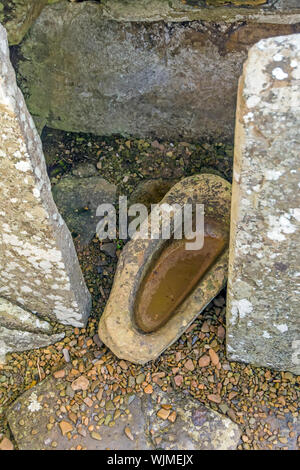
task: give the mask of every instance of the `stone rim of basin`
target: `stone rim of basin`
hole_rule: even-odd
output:
[[[146,334],[137,329],[134,320],[134,308],[136,296],[144,273],[149,265],[153,256],[160,250],[164,240],[145,240],[132,238],[126,245],[120,256],[111,293],[99,324],[99,336],[117,357],[139,364],[143,364],[155,359],[169,346],[179,338],[201,312],[220,291],[224,286],[227,279],[228,257],[228,246],[182,303],[168,322],[157,331]],[[201,174],[188,177],[173,186],[160,202],[171,204],[177,203],[182,204],[192,201],[205,205],[205,216],[212,216],[226,227],[229,232],[230,220],[231,184],[216,174]]]

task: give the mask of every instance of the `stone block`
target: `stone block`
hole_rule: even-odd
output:
[[[300,174],[299,161],[300,149],[299,138],[300,116],[300,34],[262,40],[251,48],[240,82],[237,107],[231,225],[231,232],[227,311],[227,353],[229,359],[277,369],[300,373],[300,270]]]

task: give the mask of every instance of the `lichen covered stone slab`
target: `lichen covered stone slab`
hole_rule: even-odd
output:
[[[146,334],[138,328],[134,319],[135,303],[145,275],[152,269],[151,264],[156,257],[164,248],[166,241],[161,238],[157,239],[139,239],[139,235],[135,234],[132,239],[125,246],[120,255],[112,290],[99,324],[99,338],[120,358],[142,364],[155,359],[170,345],[179,338],[204,308],[219,292],[223,288],[227,278],[227,271],[228,251],[227,244],[222,252],[183,300],[166,323],[157,330]],[[203,174],[186,178],[172,187],[159,204],[179,204],[182,208],[188,201],[204,205],[205,216],[211,217],[221,226],[225,233],[229,231],[231,185],[219,176],[210,174]],[[150,225],[151,215],[142,223]]]
[[[50,377],[22,395],[9,409],[7,416],[11,430],[20,450],[41,450],[45,449],[68,450],[72,447],[78,445],[89,450],[121,449],[128,450],[145,450],[153,448],[149,440],[144,433],[145,427],[145,419],[141,407],[141,399],[134,395],[124,397],[124,409],[119,409],[119,419],[115,418],[115,423],[113,427],[108,426],[110,415],[110,422],[117,409],[112,401],[108,411],[99,406],[99,400],[92,400],[93,394],[95,399],[97,392],[92,393],[90,388],[85,391],[85,395],[90,402],[87,406],[83,401],[82,391],[77,391],[76,398],[81,400],[81,411],[72,421],[66,409],[74,408],[74,399],[65,393],[71,385],[68,380]],[[98,416],[102,410],[106,422],[100,425]],[[126,436],[125,428],[130,429],[133,440]],[[64,390],[63,407],[59,404],[62,400],[62,394]],[[125,414],[125,408],[130,412]],[[71,437],[77,436],[76,441]]]
[[[21,351],[43,347],[61,340],[64,336],[64,333],[58,334],[54,334],[51,325],[46,321],[41,320],[37,315],[27,311],[3,298],[0,296],[0,363],[5,361],[5,356],[8,352],[17,351]]]
[[[299,160],[300,150],[299,137],[300,115],[300,35],[291,35],[261,41],[251,48],[239,86],[236,125],[231,230],[227,315],[227,350],[228,358],[277,369],[300,373],[300,229],[300,175]]]
[[[0,198],[0,296],[28,311],[38,315],[43,319],[48,319],[68,325],[85,326],[90,308],[90,296],[83,279],[71,236],[53,201],[50,184],[47,174],[41,142],[32,119],[27,109],[22,95],[16,84],[15,74],[10,62],[8,46],[5,29],[0,25]]]
[[[233,22],[236,21],[244,21],[248,18],[257,21],[264,21],[264,18],[273,19],[277,17],[279,21],[284,21],[285,15],[282,16],[278,15],[278,11],[288,13],[296,11],[300,12],[300,9],[298,0],[184,0],[127,0],[125,3],[124,0],[101,0],[98,6],[102,13],[103,17],[122,22],[131,21],[151,22],[155,21],[178,22],[199,20],[220,22],[224,20]]]
[[[2,0],[0,3],[0,22],[4,24],[8,33],[8,40],[10,45],[14,45],[20,43],[27,31],[41,12],[45,5],[52,3],[55,3],[61,0]]]

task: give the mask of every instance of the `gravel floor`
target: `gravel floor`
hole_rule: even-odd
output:
[[[284,449],[300,447],[299,410],[300,378],[288,372],[283,372],[227,361],[225,355],[225,291],[212,302],[182,337],[155,361],[143,366],[137,366],[118,359],[100,342],[96,334],[98,321],[110,292],[118,256],[124,242],[118,240],[116,256],[112,257],[102,252],[99,240],[94,238],[88,247],[77,253],[89,289],[93,298],[93,310],[86,329],[67,329],[58,324],[54,327],[67,333],[63,341],[43,349],[7,355],[7,364],[0,366],[0,433],[11,438],[5,417],[5,410],[20,394],[65,365],[65,359],[69,354],[74,374],[93,375],[93,360],[97,358],[101,373],[101,382],[107,386],[102,398],[104,404],[112,400],[119,400],[130,393],[151,393],[155,383],[166,391],[181,389],[196,398],[202,403],[228,416],[241,427],[242,435],[238,449]],[[120,193],[129,195],[139,182],[151,178],[178,178],[200,172],[215,172],[230,180],[232,165],[232,145],[204,143],[195,144],[149,141],[117,137],[103,138],[45,130],[43,137],[45,152],[49,165],[49,173],[53,183],[79,162],[87,161],[95,163],[101,175],[109,181],[117,185]]]

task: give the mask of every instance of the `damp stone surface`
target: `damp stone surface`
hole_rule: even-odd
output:
[[[300,371],[300,319],[299,314],[300,300],[300,200],[299,137],[300,115],[300,34],[263,40],[251,48],[239,86],[235,142],[233,194],[232,199],[231,234],[228,289],[227,322],[227,354],[229,359],[292,372],[299,375]]]

